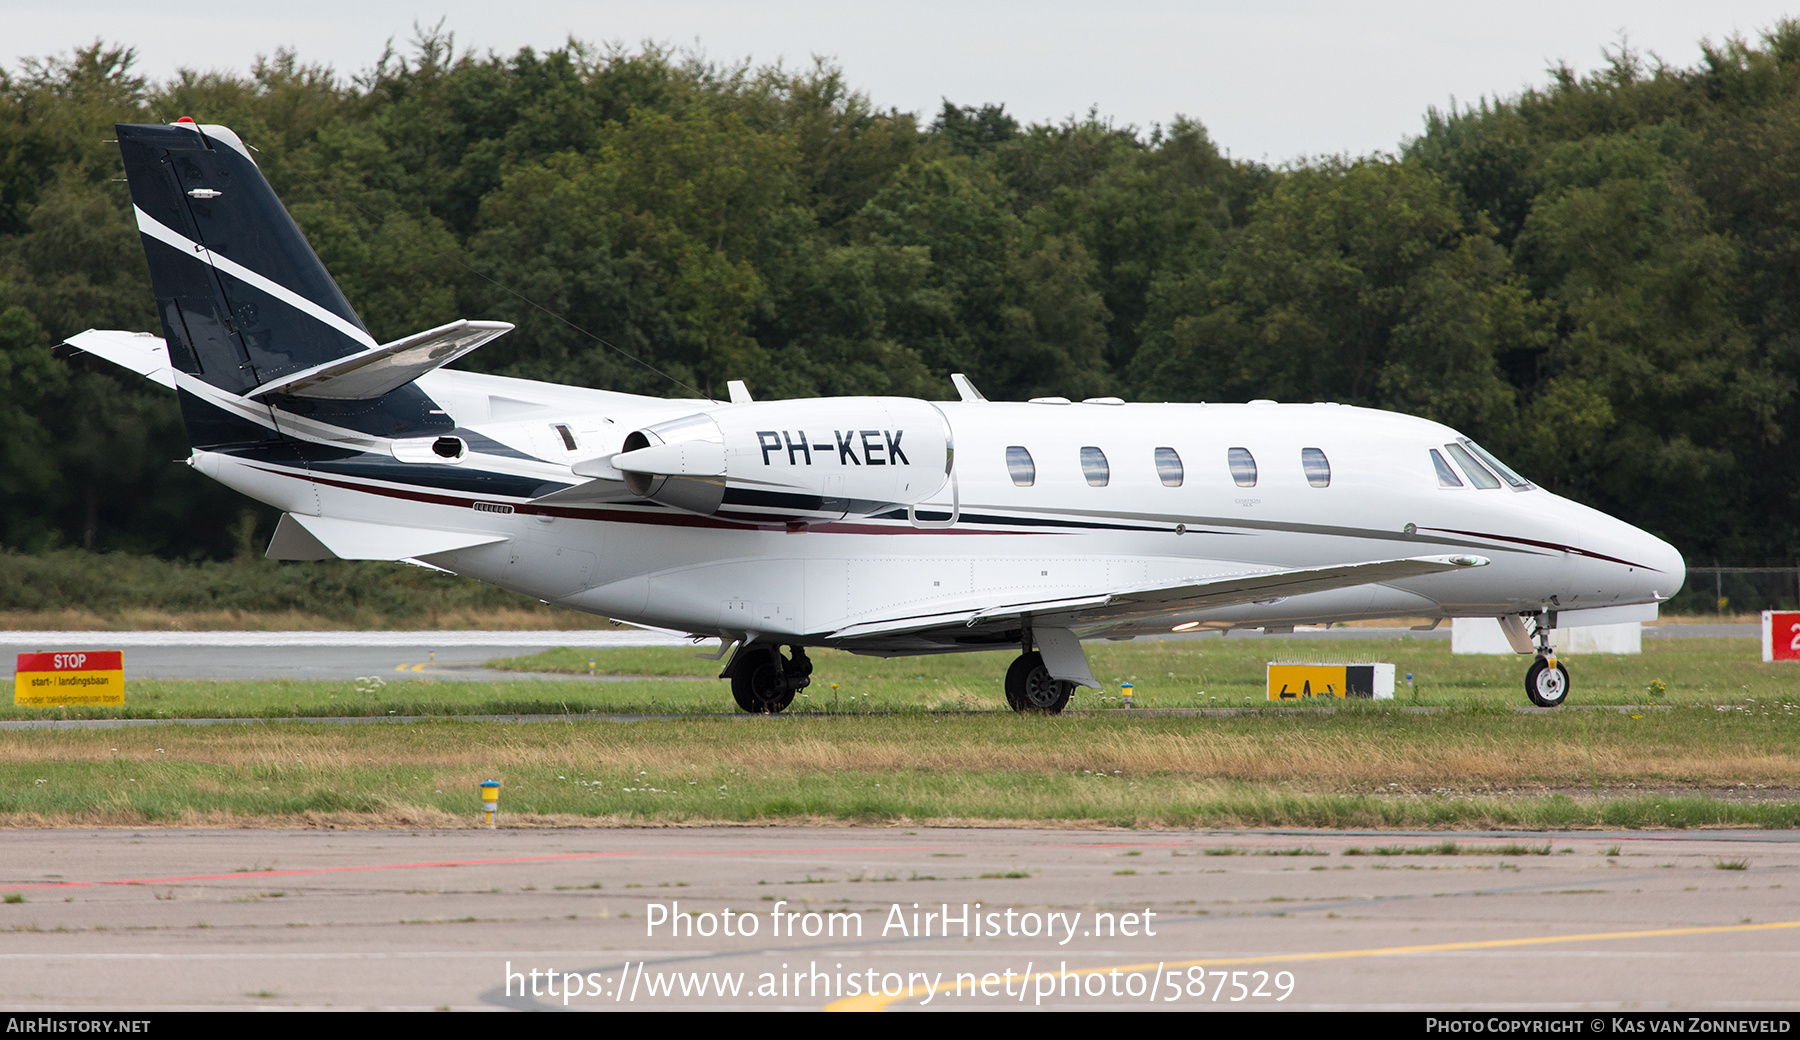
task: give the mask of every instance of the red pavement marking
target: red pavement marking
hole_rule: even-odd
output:
[[[437,868],[603,858],[626,858],[668,856],[752,855],[775,854],[810,854],[928,850],[952,847],[934,845],[930,846],[864,847],[794,849],[700,850],[665,852],[625,851],[390,864],[382,864],[298,869],[277,871],[236,871],[231,873],[150,878],[49,882],[22,884],[0,883],[0,890],[159,884],[212,880],[251,879],[351,872]]]

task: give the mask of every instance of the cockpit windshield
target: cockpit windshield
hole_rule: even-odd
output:
[[[1526,490],[1532,488],[1532,484],[1471,440],[1467,438],[1460,438],[1459,442],[1485,463],[1511,487],[1516,490]]]

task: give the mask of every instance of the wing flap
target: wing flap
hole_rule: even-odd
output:
[[[1487,565],[1487,558],[1461,555],[1391,559],[1315,568],[1273,569],[1208,577],[1193,577],[1082,597],[1047,600],[1018,601],[975,609],[963,609],[858,622],[833,632],[829,638],[847,640],[925,632],[937,629],[953,632],[988,622],[1022,615],[1075,614],[1083,625],[1246,604],[1262,600],[1390,581]]]
[[[463,320],[400,339],[361,353],[329,361],[256,387],[246,395],[255,399],[274,394],[336,400],[367,400],[379,398],[470,352],[513,329],[512,323]]]
[[[1118,592],[1106,609],[1087,614],[1090,619],[1122,618],[1180,610],[1189,611],[1244,604],[1261,600],[1397,580],[1487,565],[1485,557],[1456,555],[1403,558],[1314,568],[1274,570],[1144,586]]]
[[[829,639],[854,639],[872,636],[908,633],[940,628],[965,629],[991,619],[999,619],[1026,614],[1042,614],[1078,611],[1084,608],[1101,606],[1111,601],[1112,596],[1100,595],[1079,598],[1022,602],[978,610],[964,609],[855,623],[833,632]]]

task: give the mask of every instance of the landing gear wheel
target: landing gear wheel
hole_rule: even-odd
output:
[[[748,656],[735,666],[731,680],[731,687],[734,699],[743,711],[755,714],[773,714],[784,710],[792,701],[794,693],[784,674],[784,662],[778,651],[771,647],[744,651]]]
[[[1552,667],[1547,659],[1540,656],[1529,669],[1525,681],[1526,690],[1531,703],[1540,707],[1556,707],[1565,702],[1570,689],[1570,681],[1567,669],[1559,663]]]
[[[776,648],[770,647],[748,649],[741,652],[746,657],[734,663],[731,686],[734,699],[743,711],[755,714],[776,714],[790,706],[797,692],[810,684],[812,665],[803,648],[795,646],[791,660],[784,658]]]
[[[1061,712],[1069,702],[1075,686],[1074,682],[1053,679],[1039,652],[1023,653],[1009,668],[1005,681],[1005,692],[1009,706],[1019,713],[1055,714]]]

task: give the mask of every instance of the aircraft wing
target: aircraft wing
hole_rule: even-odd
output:
[[[872,637],[921,634],[942,629],[946,634],[963,633],[986,624],[1024,616],[1056,616],[1061,624],[1089,625],[1202,610],[1483,566],[1489,561],[1479,556],[1456,555],[1403,558],[1312,568],[1241,571],[1227,575],[1189,578],[1078,597],[1013,601],[986,607],[859,622],[832,633],[833,640],[855,641]]]
[[[1248,603],[1268,599],[1402,579],[1487,565],[1487,558],[1465,555],[1404,558],[1316,568],[1256,572],[1170,585],[1155,585],[1120,591],[1106,607],[1083,616],[1108,619],[1136,617],[1178,610],[1188,611]]]

